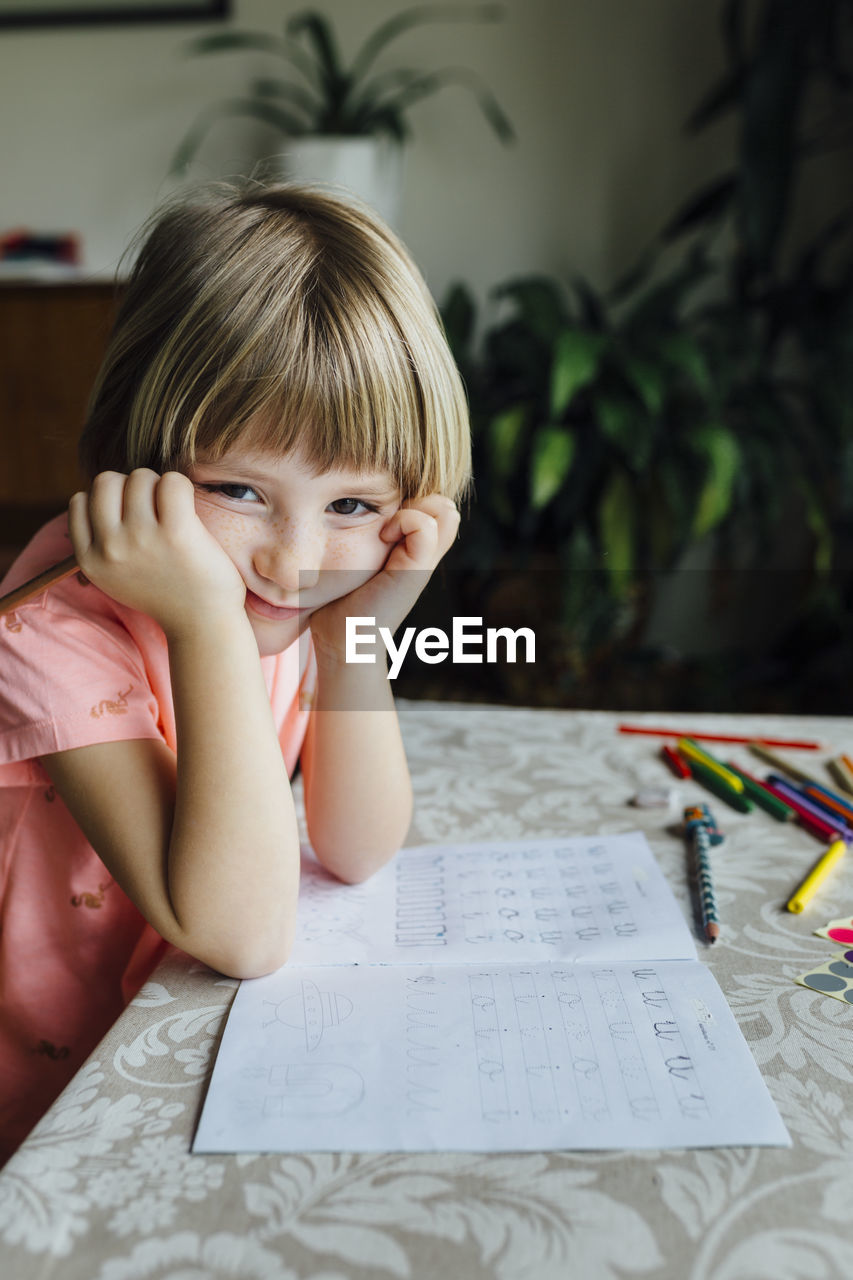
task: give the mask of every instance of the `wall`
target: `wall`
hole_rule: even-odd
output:
[[[682,195],[724,163],[725,129],[689,141],[680,127],[689,109],[720,63],[714,0],[509,0],[500,24],[435,24],[401,39],[392,62],[428,68],[451,64],[475,67],[491,86],[518,129],[518,143],[503,149],[463,90],[452,88],[418,106],[412,116],[416,135],[409,153],[401,230],[439,297],[452,279],[463,278],[483,294],[495,283],[521,273],[583,271],[599,284],[611,280],[645,244]],[[176,143],[203,106],[245,88],[250,73],[270,70],[268,59],[231,54],[211,59],[184,59],[180,48],[192,36],[220,25],[164,24],[4,31],[0,35],[0,107],[5,124],[0,141],[0,230],[24,225],[40,231],[77,228],[84,236],[87,266],[97,272],[111,272],[132,233],[171,186],[165,175]],[[230,122],[211,134],[192,173],[196,177],[247,172],[276,145],[264,127]],[[346,50],[378,21],[403,7],[406,0],[321,0],[323,10],[334,17]],[[265,0],[234,0],[232,25],[274,31],[300,4]]]

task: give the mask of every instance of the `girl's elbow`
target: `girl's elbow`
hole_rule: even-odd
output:
[[[191,953],[208,966],[227,977],[240,980],[262,977],[283,967],[289,960],[293,942],[292,936],[284,935],[264,940],[250,937],[229,940],[218,945],[206,945],[191,948]]]

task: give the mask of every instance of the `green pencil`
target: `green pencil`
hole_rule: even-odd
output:
[[[745,792],[738,792],[732,787],[717,773],[693,758],[685,758],[692,776],[714,794],[740,812],[745,813],[751,812],[754,806],[751,800],[747,798]]]
[[[789,821],[794,819],[796,815],[794,810],[784,802],[772,794],[750,775],[744,772],[731,762],[727,762],[725,766],[743,780],[745,794],[779,821]]]

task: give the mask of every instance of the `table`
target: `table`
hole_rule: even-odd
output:
[[[614,714],[408,702],[399,707],[416,786],[417,814],[409,843],[643,830],[689,919],[694,911],[683,842],[669,831],[662,811],[633,808],[626,802],[642,784],[672,784],[678,791],[670,822],[686,803],[709,799],[728,839],[713,856],[723,935],[714,947],[698,944],[734,1011],[792,1136],[793,1149],[523,1154],[192,1156],[189,1149],[220,1027],[237,984],[173,950],[0,1176],[0,1259],[4,1275],[19,1280],[200,1280],[308,1280],[457,1277],[467,1280],[565,1280],[569,1274],[602,1280],[649,1275],[659,1280],[757,1280],[847,1273],[853,1236],[853,1008],[794,983],[794,977],[839,948],[812,935],[813,928],[853,910],[853,867],[843,866],[804,915],[792,916],[781,905],[821,848],[811,837],[760,812],[741,816],[707,795],[692,781],[675,783],[658,759],[659,739],[617,735]],[[788,753],[804,768],[822,773],[822,756],[853,748],[853,719],[667,715],[632,716],[636,722],[820,740],[826,753]],[[744,749],[721,747],[720,752],[748,763]]]

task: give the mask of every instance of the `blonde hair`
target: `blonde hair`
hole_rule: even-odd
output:
[[[90,475],[105,469],[125,471],[144,465],[160,471],[187,467],[200,449],[218,457],[241,437],[253,447],[284,453],[296,447],[320,472],[334,466],[388,470],[408,498],[436,491],[457,499],[470,482],[470,431],[465,393],[432,299],[408,252],[377,216],[366,208],[305,186],[211,186],[165,209],[153,219],[126,287],[111,339],[92,397],[80,445],[81,464]]]

